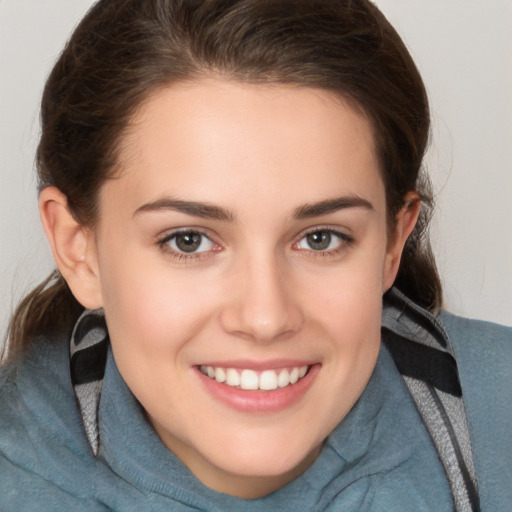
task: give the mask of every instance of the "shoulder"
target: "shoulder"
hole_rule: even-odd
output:
[[[36,338],[29,350],[19,359],[9,364],[0,370],[0,401],[3,413],[1,423],[2,427],[6,428],[8,424],[13,424],[25,422],[27,427],[33,422],[37,422],[42,429],[39,433],[73,430],[74,420],[80,420],[75,405],[69,370],[69,360],[67,344],[59,340],[50,340],[44,337]]]
[[[483,510],[506,510],[512,500],[512,431],[509,427],[512,423],[512,402],[510,398],[512,387],[512,328],[486,322],[467,319],[443,312],[438,316],[449,337],[456,358],[466,411],[481,501]]]
[[[85,441],[79,415],[76,406],[69,374],[67,343],[42,337],[35,340],[32,346],[22,359],[5,367],[0,370],[0,475],[0,510],[30,509],[44,496],[54,495],[58,503],[71,503],[74,487],[79,492],[74,473],[79,460],[81,466],[87,465],[91,457],[89,448]]]
[[[482,379],[494,385],[512,384],[512,328],[484,321],[463,318],[443,311],[439,316],[439,320],[446,331],[454,352],[461,375],[462,385],[480,384]]]
[[[512,389],[512,328],[488,322],[460,317],[443,311],[439,316],[441,324],[447,332],[457,363],[463,391],[471,393],[471,396],[477,396],[484,403],[499,401],[503,398],[508,402],[510,390]],[[512,413],[512,407],[505,408]],[[492,396],[488,395],[492,390]]]
[[[489,343],[494,343],[503,344],[504,349],[512,350],[512,327],[509,327],[486,321],[471,319],[455,315],[442,310],[438,317],[442,324],[456,343],[469,344],[477,343],[480,348],[487,348]]]

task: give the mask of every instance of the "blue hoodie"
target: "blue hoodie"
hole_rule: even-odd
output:
[[[161,442],[145,418],[144,413],[119,374],[112,353],[108,352],[98,413],[100,439],[99,454],[94,456],[88,443],[70,376],[69,342],[38,338],[21,362],[2,369],[0,382],[0,511],[21,511],[229,511],[266,512],[270,510],[288,511],[450,511],[454,508],[449,485],[435,447],[388,349],[383,345],[371,379],[359,400],[326,441],[319,457],[305,473],[282,489],[258,500],[244,500],[213,491],[201,484]],[[506,511],[512,508],[512,405],[509,394],[512,389],[512,329],[459,318],[443,312],[439,319],[450,340],[457,362],[466,410],[482,512]]]

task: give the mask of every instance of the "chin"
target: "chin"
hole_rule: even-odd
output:
[[[308,442],[303,438],[290,439],[289,433],[273,440],[261,433],[262,438],[247,439],[242,442],[229,442],[229,448],[225,449],[220,445],[221,449],[209,454],[205,454],[208,461],[226,473],[243,477],[277,477],[292,474],[294,478],[305,471],[315,460],[321,449],[321,442],[314,444],[309,448],[305,448]]]

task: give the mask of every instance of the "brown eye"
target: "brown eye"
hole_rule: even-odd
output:
[[[306,241],[310,249],[317,251],[320,251],[328,249],[331,243],[332,237],[331,233],[328,231],[316,231],[318,232],[311,233],[306,236]]]
[[[205,235],[196,231],[181,231],[171,235],[165,242],[173,251],[180,253],[188,253],[186,254],[205,252],[212,250],[214,243]]]
[[[333,253],[342,248],[346,245],[350,245],[353,241],[352,237],[336,230],[325,228],[327,229],[317,229],[305,234],[295,245],[296,249],[318,252]]]
[[[191,232],[189,233],[184,233],[176,235],[175,240],[176,245],[178,249],[184,252],[194,252],[200,247],[202,239],[202,235],[198,233]]]

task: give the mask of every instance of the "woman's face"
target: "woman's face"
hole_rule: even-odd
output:
[[[352,407],[370,378],[379,350],[382,293],[393,283],[401,243],[387,243],[384,187],[378,168],[371,128],[365,116],[326,91],[290,86],[248,85],[213,79],[167,87],[152,96],[137,114],[122,146],[120,178],[108,181],[101,190],[99,223],[91,243],[114,354],[121,375],[142,406],[163,443],[206,485],[223,492],[252,498],[276,490],[305,470],[316,457],[323,441]]]

